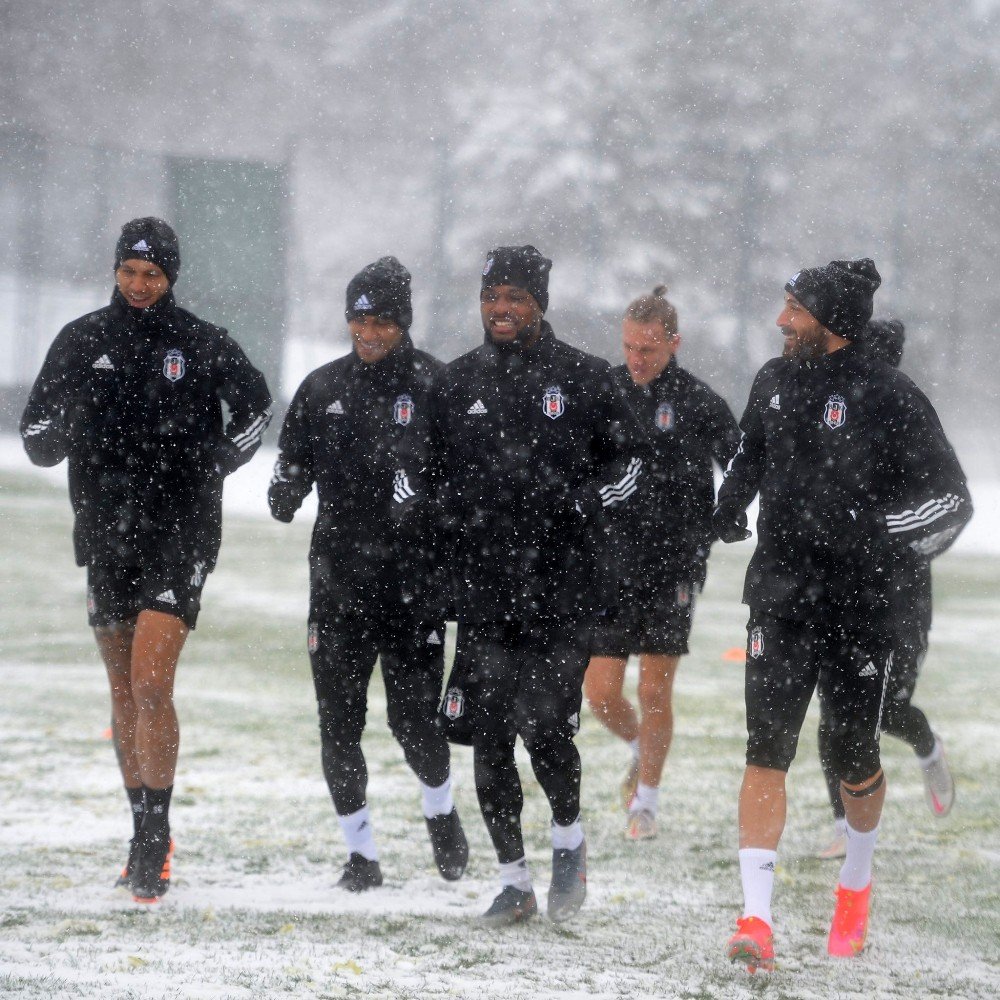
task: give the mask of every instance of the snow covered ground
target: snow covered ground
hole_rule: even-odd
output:
[[[270,462],[260,455],[228,484],[224,553],[207,587],[201,623],[184,654],[176,686],[183,740],[173,819],[178,844],[174,883],[161,908],[138,909],[110,886],[123,859],[129,821],[105,727],[108,716],[106,685],[83,615],[83,573],[72,565],[64,469],[34,470],[23,459],[17,438],[0,438],[0,588],[2,595],[0,734],[0,996],[152,998],[293,997],[631,998],[830,997],[996,997],[1000,992],[1000,828],[996,799],[1000,769],[995,634],[1000,598],[1000,489],[976,486],[977,517],[956,549],[938,562],[935,630],[919,697],[945,738],[958,781],[957,809],[943,822],[931,817],[910,751],[891,739],[883,748],[891,787],[877,862],[874,919],[869,951],[856,962],[832,962],[823,953],[836,867],[811,857],[830,832],[825,793],[815,755],[814,716],[807,723],[790,781],[791,803],[775,898],[779,970],[768,985],[748,980],[721,958],[740,900],[735,853],[735,804],[744,743],[741,666],[724,655],[742,644],[745,615],[738,596],[749,545],[716,551],[677,689],[677,734],[663,790],[663,833],[642,848],[624,842],[616,788],[626,752],[588,716],[580,735],[591,877],[587,905],[575,922],[557,927],[546,920],[486,936],[474,923],[495,892],[493,859],[476,806],[468,751],[456,748],[457,799],[469,833],[473,857],[465,880],[447,885],[435,874],[422,823],[416,786],[386,728],[380,684],[373,684],[365,746],[371,772],[370,794],[387,886],[355,899],[332,889],[344,854],[320,770],[313,698],[305,651],[307,515],[288,527],[267,519],[263,499]],[[528,853],[543,906],[550,852],[545,804],[524,760]]]

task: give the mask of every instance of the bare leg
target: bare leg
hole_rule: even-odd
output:
[[[641,715],[639,730],[640,746],[639,782],[650,787],[658,787],[671,743],[673,730],[672,691],[674,679],[679,661],[679,655],[644,654],[640,658],[640,670],[638,692]]]
[[[739,805],[739,849],[750,848],[776,850],[785,824],[786,814],[785,771],[747,764],[740,792]]]
[[[173,701],[173,686],[178,659],[189,631],[188,627],[177,617],[146,609],[139,614],[132,644],[132,688],[137,715],[135,744],[142,784],[151,789],[164,789],[173,785],[179,742],[179,727]]]
[[[592,657],[585,675],[584,688],[587,699],[593,713],[606,728],[626,742],[630,743],[639,737],[639,721],[634,708],[622,694],[627,659],[610,657]]]
[[[133,697],[131,679],[131,661],[135,622],[128,621],[94,629],[95,637],[100,654],[105,665],[110,686],[112,705],[112,729],[115,749],[125,788],[138,788],[142,784],[135,744],[136,720],[137,713]]]
[[[862,792],[877,782],[883,775],[881,769],[860,784],[849,784],[842,781],[842,787],[847,794],[842,795],[847,821],[851,828],[860,833],[870,832],[878,828],[886,791],[886,781],[882,781],[880,786],[871,793],[858,797],[849,793]]]

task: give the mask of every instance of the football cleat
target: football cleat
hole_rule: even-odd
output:
[[[636,794],[639,781],[639,761],[638,757],[633,757],[620,783],[620,793],[622,808],[628,813],[630,805]]]
[[[856,891],[850,890],[838,885],[836,889],[836,904],[828,939],[828,954],[835,957],[854,957],[861,953],[865,945],[868,928],[871,883],[865,889]]]
[[[749,975],[759,972],[772,972],[774,968],[773,934],[770,926],[758,917],[750,916],[737,919],[737,931],[729,940],[727,948],[727,956],[731,962],[743,962]]]
[[[944,752],[943,745],[939,737],[935,736],[937,745],[940,749],[940,754],[937,759],[922,768],[927,802],[929,807],[934,815],[940,818],[947,816],[953,805],[955,797],[955,785]]]
[[[538,911],[537,901],[533,890],[522,890],[507,884],[495,898],[487,911],[479,918],[482,923],[491,927],[502,927],[524,922],[535,916]]]
[[[379,887],[383,884],[383,878],[379,862],[368,859],[358,852],[352,852],[343,868],[341,877],[337,883],[337,888],[356,893]]]
[[[653,814],[647,810],[638,810],[629,814],[625,835],[626,839],[632,841],[641,841],[655,838],[657,834],[657,827],[656,820]]]
[[[441,875],[445,880],[452,881],[460,879],[465,871],[469,856],[468,843],[456,808],[448,814],[427,818],[426,822],[431,842],[435,862]]]
[[[562,922],[572,917],[583,905],[586,895],[586,843],[584,840],[577,849],[553,849],[552,876],[548,896],[548,917],[555,922]]]
[[[156,903],[168,891],[170,884],[174,842],[168,833],[167,837],[140,838],[140,843],[130,882],[134,902],[146,904]]]
[[[135,869],[138,856],[139,842],[139,837],[137,835],[130,839],[127,860],[120,874],[115,883],[115,887],[129,887],[131,882],[132,875]]]
[[[846,831],[836,826],[832,840],[823,848],[817,851],[815,857],[821,860],[828,860],[841,859],[846,856],[847,838]]]

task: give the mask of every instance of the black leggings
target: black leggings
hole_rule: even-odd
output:
[[[422,783],[435,788],[448,780],[450,764],[449,745],[434,724],[443,673],[444,622],[406,616],[382,617],[341,613],[309,626],[309,652],[319,712],[322,764],[327,784],[338,815],[350,815],[365,805],[368,774],[360,743],[366,720],[368,684],[377,658],[381,657],[381,670],[386,691],[388,723],[410,767]]]

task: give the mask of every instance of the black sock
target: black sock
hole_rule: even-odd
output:
[[[145,786],[145,810],[142,827],[144,836],[156,838],[169,837],[169,808],[173,785],[164,789],[152,789]]]
[[[133,821],[133,835],[138,836],[143,821],[144,813],[144,788],[141,786],[134,788],[126,786],[125,789],[130,805]]]

